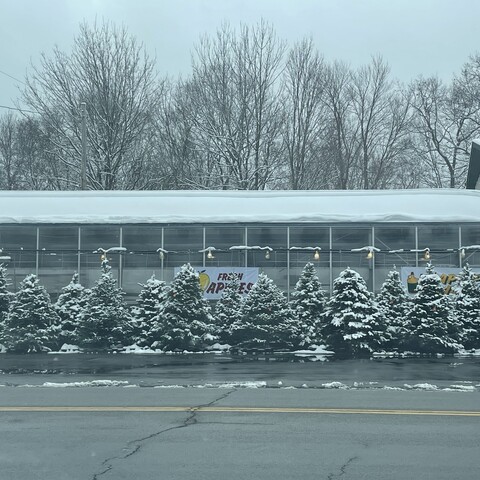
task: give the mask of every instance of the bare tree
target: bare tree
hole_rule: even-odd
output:
[[[340,189],[347,189],[356,188],[355,167],[357,163],[360,149],[359,134],[359,124],[354,122],[352,117],[353,105],[352,97],[350,93],[350,82],[352,73],[348,67],[342,63],[334,62],[328,69],[328,76],[325,90],[326,96],[326,104],[329,114],[326,139],[323,151],[326,158],[331,166],[331,188]]]
[[[322,183],[322,176],[326,173],[323,158],[320,154],[322,142],[327,126],[324,92],[326,80],[326,68],[323,60],[315,49],[312,40],[305,39],[293,47],[289,54],[284,74],[284,92],[283,103],[285,110],[283,137],[288,160],[289,176],[289,188],[296,190],[316,188]]]
[[[27,77],[23,97],[26,104],[38,113],[49,130],[50,152],[58,158],[70,173],[68,178],[59,179],[62,188],[78,188],[81,168],[81,102],[85,102],[87,111],[88,151],[87,175],[88,188],[95,189],[142,188],[145,180],[137,177],[142,174],[138,167],[147,156],[149,128],[158,97],[159,86],[154,71],[154,62],[150,60],[144,49],[125,30],[113,27],[106,23],[100,26],[95,25],[91,28],[85,23],[80,26],[80,33],[75,39],[72,53],[67,55],[56,47],[51,58],[42,53],[40,67],[33,67],[33,73]]]
[[[194,139],[196,148],[208,166],[210,186],[218,188],[263,189],[275,181],[276,167],[280,159],[279,134],[281,126],[281,110],[276,91],[285,46],[277,40],[271,27],[263,22],[254,28],[243,26],[238,35],[226,25],[218,31],[215,38],[203,37],[195,49],[192,78],[184,82],[182,88],[188,100],[190,120],[194,128]]]
[[[7,112],[0,120],[0,184],[2,189],[7,190],[13,190],[20,189],[21,183],[22,167],[19,161],[17,143],[17,134],[18,122],[12,112]]]
[[[408,147],[408,131],[410,108],[410,103],[408,95],[402,95],[389,79],[389,67],[381,58],[375,57],[369,65],[361,68],[353,74],[350,88],[354,120],[358,126],[358,136],[361,151],[358,165],[361,173],[361,188],[366,189],[386,188],[394,175],[396,168]]]
[[[417,136],[417,149],[425,158],[428,169],[425,181],[428,186],[439,188],[463,186],[468,166],[469,149],[471,141],[479,130],[478,116],[479,106],[478,99],[471,99],[466,93],[470,88],[468,66],[461,76],[453,81],[451,85],[445,85],[437,78],[418,79],[413,82],[412,89],[414,100],[415,118],[414,129]]]

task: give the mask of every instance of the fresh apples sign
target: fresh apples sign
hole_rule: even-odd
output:
[[[249,267],[193,267],[199,274],[199,279],[200,285],[204,293],[205,298],[212,300],[221,298],[222,293],[229,281],[229,277],[232,273],[236,275],[239,281],[239,293],[243,295],[247,294],[258,279],[259,268]]]

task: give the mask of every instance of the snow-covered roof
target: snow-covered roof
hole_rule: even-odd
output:
[[[0,223],[68,223],[77,224],[100,223],[104,224],[171,223],[239,223],[262,222],[268,223],[307,222],[335,223],[340,222],[480,222],[480,191],[447,189],[421,189],[415,190],[341,191],[68,191],[0,191]]]

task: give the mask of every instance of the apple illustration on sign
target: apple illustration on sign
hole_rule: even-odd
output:
[[[206,290],[210,282],[210,279],[208,274],[207,274],[204,269],[203,271],[199,272],[199,282],[202,289],[202,290]]]

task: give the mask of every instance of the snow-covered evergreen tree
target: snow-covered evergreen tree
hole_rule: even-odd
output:
[[[133,335],[133,341],[140,346],[149,346],[154,342],[153,333],[157,331],[156,319],[163,303],[166,299],[167,287],[165,282],[157,279],[153,273],[151,277],[145,284],[140,285],[143,287],[137,299],[137,304],[132,310],[134,330]]]
[[[158,314],[154,321],[156,330],[152,330],[152,336],[155,340],[152,346],[166,351],[179,350],[199,350],[218,339],[214,335],[215,329],[213,325],[213,320],[208,303],[203,296],[203,291],[200,286],[198,273],[188,264],[184,264],[176,275],[167,292],[166,297]]]
[[[57,338],[60,329],[59,325],[60,320],[51,302],[49,295],[45,289],[39,282],[37,276],[30,273],[20,284],[20,288],[11,301],[0,341],[10,352],[21,353],[31,353],[47,351],[58,347]]]
[[[325,308],[323,334],[328,346],[340,357],[355,357],[367,355],[383,347],[388,338],[381,320],[380,314],[372,293],[368,289],[364,279],[354,270],[347,268],[334,280],[332,294]]]
[[[454,313],[461,329],[459,339],[466,349],[480,348],[480,279],[478,275],[473,272],[467,263],[458,277],[458,280],[454,283],[453,296]]]
[[[407,314],[410,299],[406,289],[402,283],[399,272],[395,269],[390,271],[376,298],[381,315],[385,330],[390,337],[389,341],[386,343],[385,348],[390,349],[403,349],[404,345],[404,340],[411,327]]]
[[[0,264],[0,339],[2,338],[2,333],[5,327],[5,322],[7,315],[9,307],[13,294],[8,291],[7,271],[3,264]],[[0,342],[0,352],[4,347],[1,343],[1,339]]]
[[[79,283],[79,275],[75,272],[70,283],[66,286],[62,288],[62,291],[54,305],[56,311],[60,318],[60,322],[59,343],[78,344],[78,331],[79,318],[86,305],[87,297],[89,291]]]
[[[234,273],[229,275],[228,281],[220,299],[216,304],[214,316],[220,341],[224,343],[230,343],[230,328],[232,324],[240,320],[243,301],[243,296],[239,293],[240,283],[238,276]]]
[[[12,293],[8,291],[8,286],[7,271],[6,267],[2,264],[0,264],[0,325],[5,318],[9,308],[9,305],[13,295]]]
[[[426,267],[426,273],[420,276],[415,296],[412,301],[407,314],[408,319],[411,324],[411,330],[407,336],[406,345],[409,350],[422,353],[452,353],[462,346],[456,340],[459,330],[459,323],[451,313],[452,308],[448,297],[445,293],[443,284],[439,275],[435,273],[433,266],[429,263]]]
[[[124,300],[124,293],[117,285],[111,273],[111,268],[107,260],[103,260],[102,265],[102,275],[91,290],[86,299],[85,307],[79,317],[78,331],[80,347],[96,349],[108,349],[118,345],[130,343],[132,329],[130,313]]]
[[[318,344],[322,342],[321,333],[321,329],[323,319],[322,315],[324,311],[326,302],[326,296],[316,272],[315,265],[309,261],[305,266],[292,294],[291,307],[295,320],[299,329],[300,346],[308,346],[312,344]]]
[[[242,306],[242,313],[241,318],[232,324],[230,328],[232,345],[244,349],[261,349],[290,348],[297,347],[299,343],[299,332],[287,301],[283,293],[266,274],[260,273],[257,281],[250,291]]]

